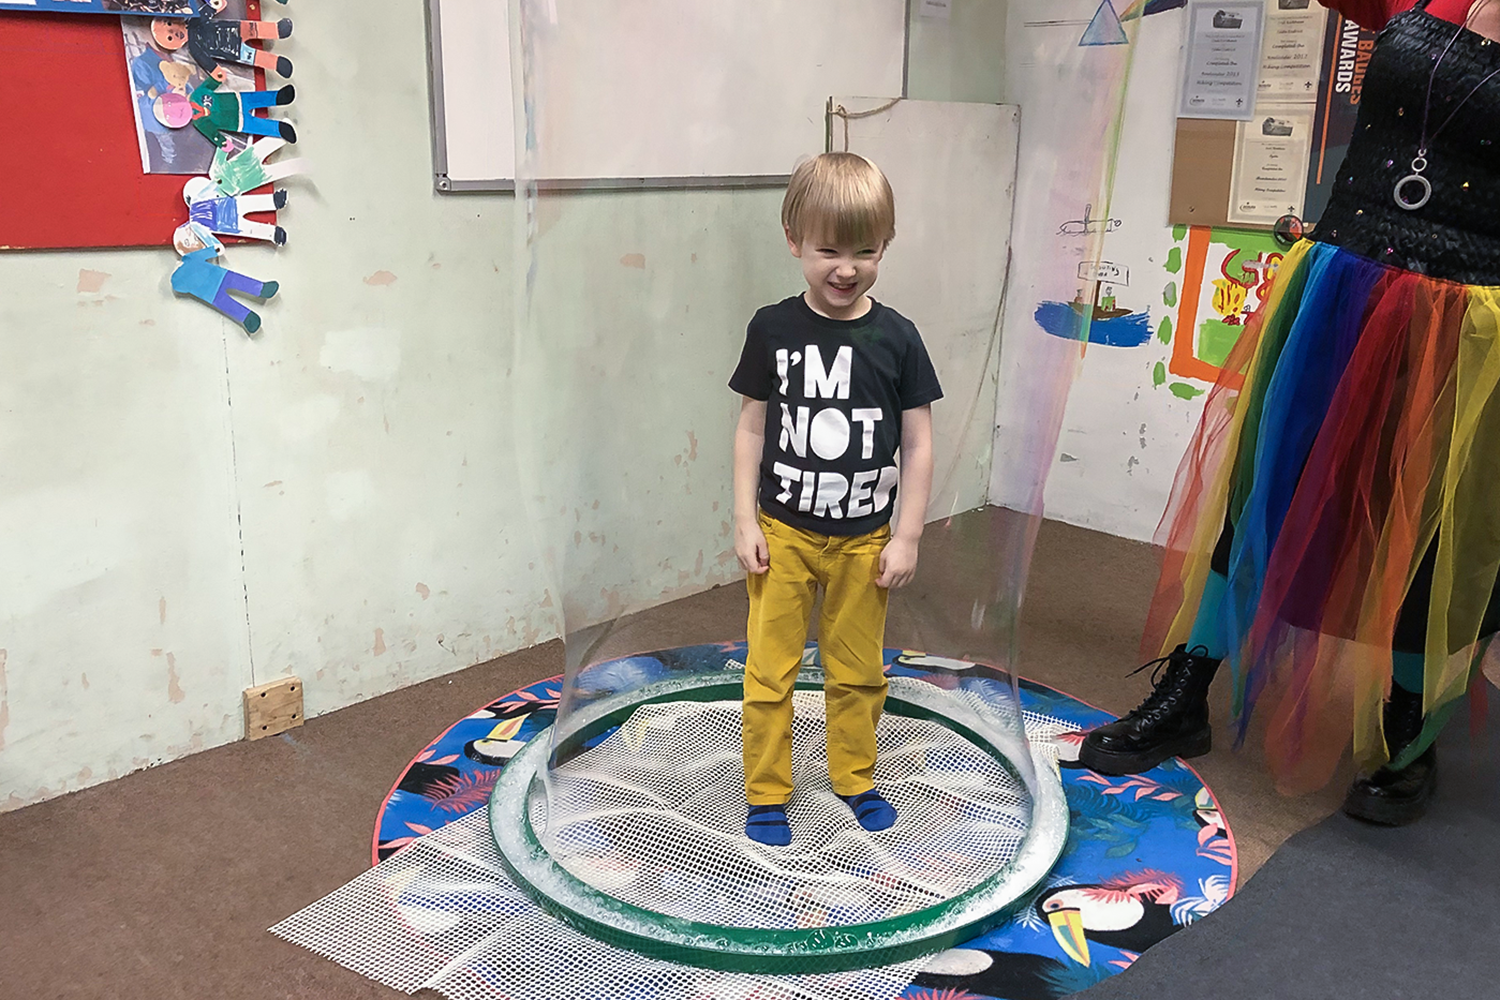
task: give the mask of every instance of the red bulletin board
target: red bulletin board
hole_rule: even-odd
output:
[[[182,193],[184,175],[148,175],[143,172],[134,119],[133,98],[118,17],[0,11],[0,94],[7,95],[0,141],[0,249],[42,249],[171,246],[173,230],[188,219]]]
[[[188,219],[182,196],[183,176],[143,174],[134,119],[133,100],[119,19],[115,17],[0,12],[0,93],[10,95],[4,117],[7,126],[0,138],[0,249],[170,246],[173,230]]]

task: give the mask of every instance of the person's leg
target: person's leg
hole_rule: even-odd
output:
[[[1393,685],[1405,691],[1419,694],[1423,691],[1424,683],[1425,660],[1423,655],[1419,653],[1398,651],[1393,653]]]
[[[161,153],[163,166],[169,168],[176,165],[176,151],[175,134],[169,131],[156,135]]]
[[[1346,793],[1342,811],[1355,818],[1383,825],[1405,825],[1423,816],[1435,787],[1437,760],[1433,740],[1446,715],[1427,720],[1423,712],[1425,657],[1420,651],[1425,645],[1436,550],[1434,543],[1420,562],[1397,618],[1393,640],[1393,671],[1390,695],[1383,709],[1383,726],[1390,762],[1371,773],[1357,776]]]
[[[261,20],[254,21],[248,20],[243,20],[239,22],[240,35],[242,39],[276,39],[290,37],[294,23],[289,19],[284,18],[277,21]]]
[[[261,135],[284,136],[286,131],[283,127],[286,123],[279,120],[259,117],[247,113],[242,116],[242,120],[238,131],[252,135]]]
[[[258,110],[280,105],[290,104],[294,99],[295,89],[289,84],[275,90],[255,90],[238,92],[242,110],[247,113],[253,110]]]
[[[1387,746],[1392,758],[1389,763],[1368,774],[1361,774],[1352,782],[1346,794],[1342,810],[1351,817],[1382,825],[1405,825],[1422,817],[1435,787],[1437,765],[1436,746],[1430,740],[1436,735],[1424,733],[1429,721],[1444,722],[1453,707],[1430,720],[1424,714],[1421,681],[1419,677],[1415,682],[1417,690],[1411,690],[1400,683],[1393,683],[1389,699],[1383,708],[1383,724]],[[1416,742],[1424,736],[1429,740],[1424,746]]]
[[[808,560],[807,534],[765,517],[761,519],[769,550],[770,567],[767,573],[747,576],[750,604],[747,632],[749,644],[744,681],[742,736],[747,801],[753,806],[786,804],[792,792],[791,748],[792,694],[805,647],[816,586]]]
[[[302,172],[303,160],[299,158],[295,159],[285,160],[263,166],[266,183],[273,183]]]
[[[258,212],[272,212],[277,210],[281,207],[275,194],[248,194],[239,196],[235,200],[238,211],[242,217],[247,213]]]
[[[175,146],[175,136],[169,132],[153,132],[148,130],[144,132],[147,146],[151,171],[167,171],[174,165],[176,155]]]
[[[260,317],[228,294],[231,288],[230,278],[243,277],[229,271],[224,284],[215,296],[212,303],[214,307],[252,334],[260,328]]]
[[[868,535],[837,539],[829,547],[824,570],[825,593],[819,621],[819,648],[825,676],[828,767],[834,793],[844,797],[857,796],[872,789],[876,753],[875,728],[882,713],[888,686],[883,667],[883,641],[889,591],[874,585],[879,573],[879,557],[889,538],[889,528]]]
[[[1205,584],[1198,611],[1187,644],[1189,650],[1203,650],[1202,655],[1210,659],[1221,660],[1227,655],[1229,644],[1224,605],[1228,590],[1228,578],[1218,572],[1211,571]]]
[[[256,67],[269,72],[273,71],[282,77],[289,78],[293,72],[293,65],[289,59],[264,49],[260,49],[247,45],[241,45],[239,61]]]
[[[263,163],[268,158],[286,145],[286,141],[275,137],[267,137],[254,142],[251,149],[255,158]]]
[[[257,222],[242,218],[238,225],[237,235],[251,239],[256,239],[271,242],[278,246],[285,245],[285,232],[281,227],[268,223]]]
[[[221,296],[230,291],[235,291],[258,298],[267,298],[271,296],[263,294],[266,284],[256,279],[233,271],[226,271],[220,291]]]
[[[1172,756],[1193,757],[1205,754],[1212,748],[1207,694],[1229,645],[1224,610],[1228,589],[1227,570],[1232,528],[1226,524],[1200,599],[1199,608],[1188,642],[1160,660],[1146,664],[1157,668],[1152,677],[1153,689],[1142,704],[1117,721],[1091,730],[1080,747],[1079,762],[1096,771],[1108,774],[1135,774],[1150,769]]]

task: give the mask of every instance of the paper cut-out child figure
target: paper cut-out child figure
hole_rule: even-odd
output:
[[[249,333],[256,333],[261,325],[261,316],[229,296],[231,291],[264,300],[275,296],[280,289],[277,281],[262,282],[210,262],[222,253],[223,245],[200,225],[190,222],[178,227],[174,234],[174,247],[183,259],[171,278],[173,292],[198,298],[238,323]]]
[[[286,207],[287,195],[283,189],[270,194],[229,196],[207,177],[192,177],[185,183],[183,191],[184,200],[188,206],[190,222],[198,224],[214,234],[236,236],[273,242],[278,247],[286,244],[287,235],[282,226],[248,220],[245,213],[274,211]]]
[[[293,67],[289,59],[247,44],[251,40],[285,38],[291,36],[293,21],[284,18],[279,21],[262,21],[218,20],[207,17],[189,19],[163,18],[152,24],[152,37],[166,51],[177,51],[185,45],[193,59],[205,72],[222,83],[228,79],[219,63],[230,62],[250,65],[288,77],[292,75]],[[224,9],[222,3],[214,9]]]
[[[290,143],[297,142],[295,130],[290,122],[251,115],[252,110],[292,104],[296,92],[291,84],[274,91],[264,90],[241,91],[221,90],[219,80],[207,79],[188,96],[192,107],[192,124],[216,146],[224,145],[226,133],[235,132],[255,135],[278,136]]]
[[[287,144],[280,137],[268,137],[259,140],[244,150],[233,154],[227,146],[218,147],[209,168],[209,176],[218,186],[224,195],[235,196],[302,172],[303,163],[301,159],[281,160],[271,164],[266,163],[267,158]]]

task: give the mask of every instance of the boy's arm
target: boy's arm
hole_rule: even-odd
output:
[[[903,411],[902,426],[900,493],[900,511],[890,539],[880,557],[880,575],[875,583],[882,588],[897,588],[909,583],[914,576],[933,476],[932,430],[930,404]]]
[[[767,402],[742,396],[742,407],[735,434],[733,465],[733,491],[735,530],[734,534],[736,554],[742,567],[750,574],[763,574],[769,569],[768,546],[758,520],[758,489],[763,451]]]

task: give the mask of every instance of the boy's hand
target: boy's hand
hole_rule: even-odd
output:
[[[769,550],[764,534],[758,523],[750,522],[736,526],[735,537],[735,550],[740,564],[747,572],[757,575],[766,573],[769,568]]]
[[[894,589],[904,586],[913,579],[918,559],[918,545],[916,541],[898,536],[893,536],[882,551],[879,562],[880,574],[876,581],[877,586],[887,589]]]

